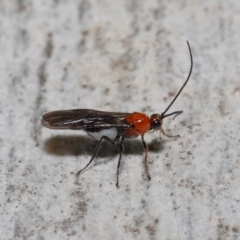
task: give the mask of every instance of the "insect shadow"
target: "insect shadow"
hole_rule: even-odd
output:
[[[97,141],[86,136],[67,135],[57,135],[46,140],[44,144],[44,149],[47,153],[58,156],[75,156],[88,155],[91,157],[94,151],[98,141]],[[114,157],[119,154],[119,144],[114,145],[106,141],[102,143],[102,144],[98,153],[96,157],[99,158],[109,158]],[[141,140],[126,140],[124,146],[124,155],[143,155],[144,151]],[[164,146],[165,141],[161,139],[153,139],[148,145],[149,152],[161,152]]]

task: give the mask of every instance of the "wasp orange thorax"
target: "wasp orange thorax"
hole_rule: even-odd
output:
[[[132,125],[134,127],[131,129],[127,129],[126,132],[127,138],[134,138],[138,136],[139,135],[143,136],[144,134],[150,130],[151,126],[149,117],[146,114],[138,112],[134,112],[126,117],[125,118],[124,120],[128,123]]]

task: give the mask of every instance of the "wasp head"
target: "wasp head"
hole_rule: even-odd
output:
[[[153,130],[158,130],[162,129],[162,126],[163,120],[160,114],[152,114],[150,118],[150,123],[152,131]]]

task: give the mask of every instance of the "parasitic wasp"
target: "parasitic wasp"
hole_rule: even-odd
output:
[[[186,85],[191,75],[193,67],[193,61],[192,52],[189,44],[187,40],[188,49],[189,49],[191,63],[189,73],[184,83],[165,111],[160,114],[157,113],[153,114],[149,117],[145,114],[140,112],[127,113],[121,112],[107,112],[88,109],[83,109],[63,110],[48,112],[42,116],[42,125],[51,129],[60,129],[82,130],[86,131],[88,135],[98,141],[92,157],[85,167],[78,171],[77,176],[90,165],[97,154],[101,145],[104,140],[111,142],[113,144],[120,144],[120,151],[117,168],[117,175],[116,186],[119,187],[119,172],[121,160],[123,152],[123,144],[125,139],[132,139],[141,136],[142,143],[145,153],[144,164],[148,179],[151,180],[148,168],[148,148],[143,136],[150,130],[160,130],[165,137],[176,138],[180,136],[170,136],[166,134],[162,127],[164,118],[174,115],[176,116],[184,111],[177,111],[166,114],[176,100]]]

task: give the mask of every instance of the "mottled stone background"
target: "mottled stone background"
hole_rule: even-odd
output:
[[[93,1],[85,0],[28,0],[0,0],[0,7],[0,176],[0,227],[1,239],[103,239],[108,240],[145,239],[240,239],[240,233],[240,87],[240,2],[235,0],[225,1],[180,0],[176,1],[110,0]],[[180,134],[181,138],[174,140],[161,136],[160,132],[148,133],[145,138],[149,146],[149,170],[153,180],[147,181],[143,163],[143,151],[140,139],[126,141],[120,174],[120,189],[115,188],[118,153],[118,147],[105,143],[94,162],[78,179],[74,174],[90,160],[96,143],[83,132],[49,130],[41,126],[41,115],[46,112],[60,109],[89,108],[107,111],[141,111],[147,114],[162,113],[183,83],[189,71],[190,62],[186,39],[191,43],[194,60],[194,70],[190,81],[170,111],[184,110],[183,114],[174,119],[165,119],[164,128],[168,134]]]

